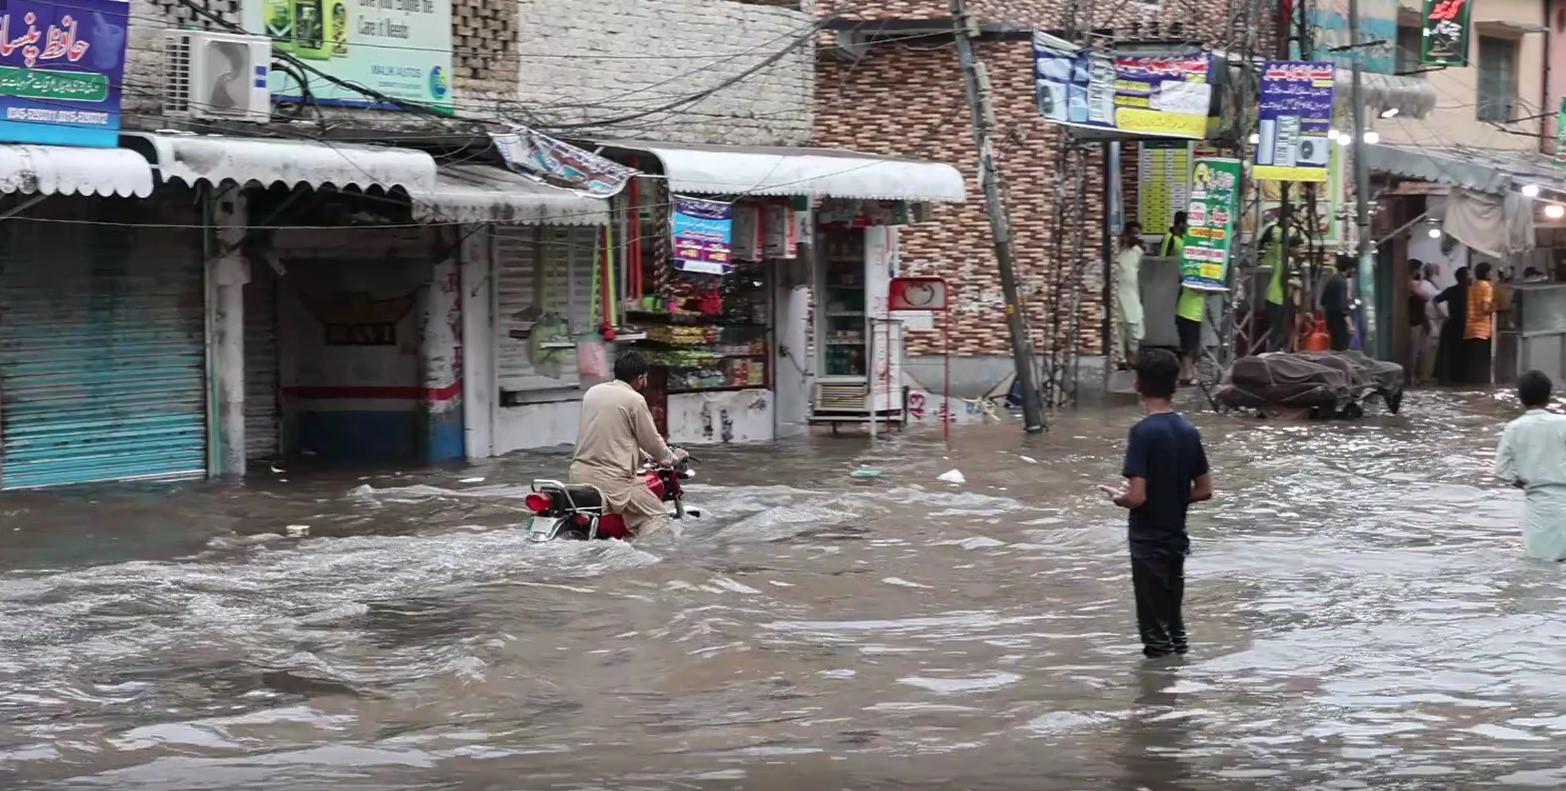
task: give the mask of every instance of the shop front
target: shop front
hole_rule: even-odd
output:
[[[901,410],[901,328],[887,311],[887,279],[896,272],[896,225],[924,215],[923,202],[964,200],[961,173],[946,165],[815,149],[759,148],[607,142],[606,154],[645,173],[623,197],[617,228],[626,276],[616,287],[622,306],[619,345],[646,353],[655,367],[647,398],[660,428],[674,443],[695,444],[758,442],[802,434],[813,421],[829,415],[864,422],[872,411]]]

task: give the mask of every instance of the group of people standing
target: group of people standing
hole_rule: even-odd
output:
[[[1497,314],[1503,308],[1493,281],[1494,267],[1488,262],[1455,270],[1455,284],[1441,291],[1433,282],[1439,274],[1438,266],[1411,259],[1408,263],[1411,277],[1408,300],[1410,352],[1407,368],[1410,381],[1415,383],[1433,381],[1443,384],[1486,384],[1491,381],[1492,340]]]
[[[1140,345],[1145,333],[1145,317],[1140,292],[1140,266],[1145,253],[1140,222],[1133,221],[1126,223],[1121,239],[1116,269],[1115,307],[1125,368],[1136,366]],[[1206,293],[1182,286],[1176,304],[1175,321],[1180,347],[1180,384],[1194,383],[1200,358],[1202,329],[1206,305]],[[1188,212],[1180,211],[1175,214],[1169,229],[1161,238],[1154,253],[1158,256],[1179,260],[1183,252],[1185,234],[1188,229]]]

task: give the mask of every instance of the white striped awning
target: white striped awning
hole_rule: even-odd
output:
[[[152,171],[146,159],[134,152],[116,148],[94,148],[36,145],[0,145],[0,193],[51,194],[114,197],[148,197],[153,189]]]

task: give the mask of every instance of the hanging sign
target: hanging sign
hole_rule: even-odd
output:
[[[671,216],[672,257],[677,268],[687,272],[711,274],[726,274],[732,267],[733,215],[731,203],[674,196]]]
[[[1206,136],[1213,94],[1210,79],[1213,58],[1209,52],[1163,55],[1126,55],[1093,48],[1074,48],[1059,39],[1040,33],[1034,36],[1034,78],[1038,110],[1044,118],[1061,124],[1157,136],[1198,139]]]
[[[1328,137],[1332,122],[1335,66],[1327,61],[1267,61],[1262,72],[1258,113],[1259,134],[1254,175],[1259,180],[1326,182],[1331,143]]]
[[[944,312],[950,309],[947,283],[942,277],[896,277],[889,280],[888,310],[893,311],[925,311]]]
[[[1191,198],[1188,207],[1188,229],[1185,235],[1181,263],[1182,285],[1194,290],[1222,291],[1227,289],[1227,271],[1235,228],[1238,192],[1241,184],[1242,163],[1238,160],[1225,158],[1198,158],[1193,173]]]
[[[1559,108],[1557,122],[1557,149],[1553,160],[1558,165],[1566,165],[1566,97],[1563,97]]]
[[[1420,62],[1424,65],[1459,67],[1468,66],[1469,35],[1472,5],[1471,0],[1424,0]]]
[[[0,6],[0,141],[102,147],[118,146],[123,75],[127,43],[129,4],[118,0],[81,0],[63,4],[36,0],[15,0]]]
[[[490,133],[493,143],[508,167],[515,172],[548,182],[553,185],[596,197],[611,197],[620,193],[638,171],[588,151],[552,138],[525,127],[516,126],[511,133]]]

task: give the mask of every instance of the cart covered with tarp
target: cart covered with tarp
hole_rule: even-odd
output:
[[[1393,415],[1399,411],[1404,387],[1404,372],[1401,365],[1372,359],[1358,352],[1304,352],[1300,353],[1274,353],[1242,358],[1236,362],[1216,394],[1217,403],[1231,409],[1253,409],[1268,415],[1293,415],[1323,418],[1363,416],[1365,403],[1379,398]]]

